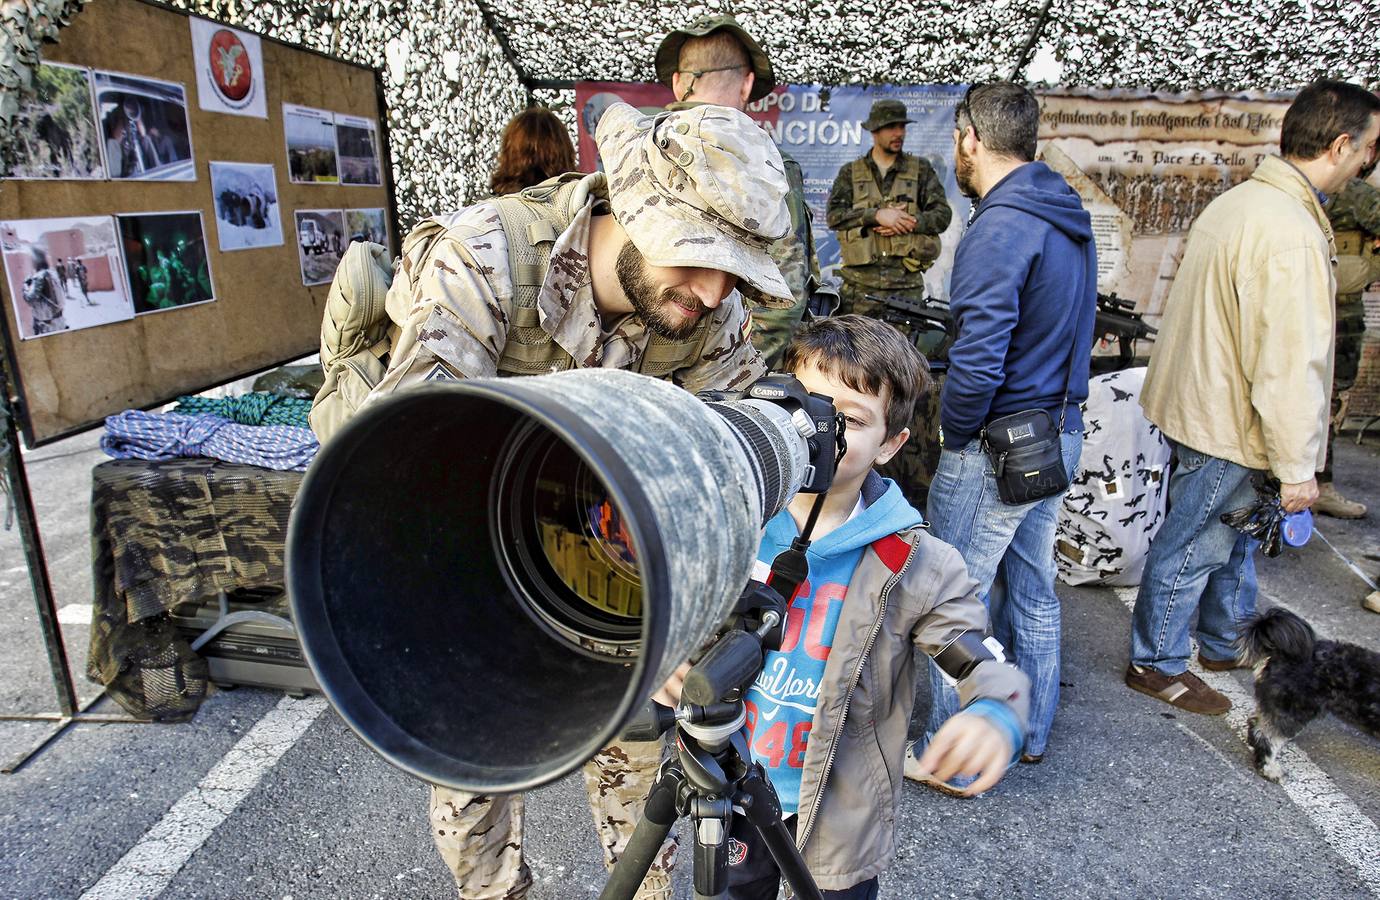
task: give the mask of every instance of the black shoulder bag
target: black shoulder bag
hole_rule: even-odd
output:
[[[1057,427],[1045,409],[1031,409],[993,419],[979,433],[982,447],[991,459],[1000,500],[1009,505],[1024,505],[1059,494],[1069,487],[1069,475],[1063,463],[1061,438],[1072,375],[1073,350],[1070,352],[1068,374]]]

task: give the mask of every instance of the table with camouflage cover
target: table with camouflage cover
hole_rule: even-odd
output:
[[[281,589],[284,581],[285,538],[292,500],[302,480],[302,473],[278,471],[202,458],[160,461],[115,460],[93,469],[92,526],[94,605],[87,677],[100,684],[133,716],[167,721],[187,718],[194,714],[207,688],[207,666],[178,634],[167,613],[179,604],[248,589]],[[265,611],[286,611],[281,597],[276,607]]]

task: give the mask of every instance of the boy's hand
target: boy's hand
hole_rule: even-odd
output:
[[[650,697],[655,702],[673,709],[678,706],[682,691],[684,678],[691,668],[690,663],[683,663],[671,675],[663,686]]]
[[[956,775],[981,776],[964,790],[964,795],[973,796],[994,788],[1005,772],[1014,754],[1009,738],[1003,731],[981,716],[959,712],[949,719],[934,736],[918,762],[921,770],[943,781],[947,781]]]

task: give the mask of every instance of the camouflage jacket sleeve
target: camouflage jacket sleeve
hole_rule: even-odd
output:
[[[770,247],[771,254],[790,289],[795,302],[790,307],[770,307],[755,305],[751,310],[751,340],[769,368],[778,362],[802,318],[814,285],[818,283],[818,266],[814,256],[810,210],[805,200],[803,175],[798,162],[783,153],[783,161],[790,188],[786,199],[791,215],[792,232]]]
[[[711,314],[708,334],[703,343],[700,357],[690,366],[674,373],[673,381],[693,393],[705,390],[741,390],[765,374],[766,368],[761,357],[749,339],[751,323],[740,294],[733,292]]]
[[[793,159],[782,156],[789,187],[786,199],[791,219],[791,230],[786,236],[771,245],[769,252],[789,287],[797,305],[808,301],[810,285],[812,246],[810,222],[810,211],[805,201],[803,175],[799,164]]]
[[[1341,228],[1358,228],[1373,237],[1380,237],[1380,190],[1361,178],[1353,178],[1338,196],[1335,206],[1344,206],[1341,216],[1335,216],[1331,205],[1328,213],[1333,219],[1335,225]],[[1342,223],[1339,219],[1347,220]]]
[[[922,159],[921,165],[919,197],[917,199],[920,212],[917,218],[916,234],[941,235],[948,227],[952,218],[952,209],[943,185],[933,167]]]
[[[490,377],[496,374],[497,363],[506,342],[506,327],[512,304],[512,288],[507,273],[507,244],[493,208],[479,205],[440,221],[447,229],[437,239],[405,243],[403,257],[387,299],[388,314],[400,328],[386,375],[370,394],[370,400],[403,387],[437,379]]]
[[[841,168],[830,191],[827,213],[827,223],[832,230],[837,231],[859,227],[874,227],[877,223],[876,217],[878,210],[874,208],[863,210],[853,209],[854,202],[850,161]]]

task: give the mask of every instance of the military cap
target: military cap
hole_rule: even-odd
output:
[[[711,268],[738,276],[740,289],[750,297],[776,307],[791,302],[791,292],[767,249],[790,230],[790,217],[785,198],[789,187],[781,158],[772,140],[751,118],[736,109],[710,104],[649,116],[622,102],[610,106],[598,123],[595,139],[606,171],[611,211],[650,265]]]
[[[908,117],[908,112],[903,101],[891,99],[881,99],[873,102],[868,118],[862,125],[865,130],[872,132],[892,124],[901,123],[910,123],[915,121]]]
[[[669,89],[672,85],[672,76],[678,69],[680,52],[687,40],[697,37],[703,37],[719,30],[725,30],[733,34],[742,44],[747,52],[755,78],[749,100],[757,100],[771,92],[776,84],[773,67],[764,49],[741,26],[733,16],[725,14],[713,15],[706,14],[700,17],[690,24],[670,32],[662,41],[655,54],[655,68],[658,81]]]

